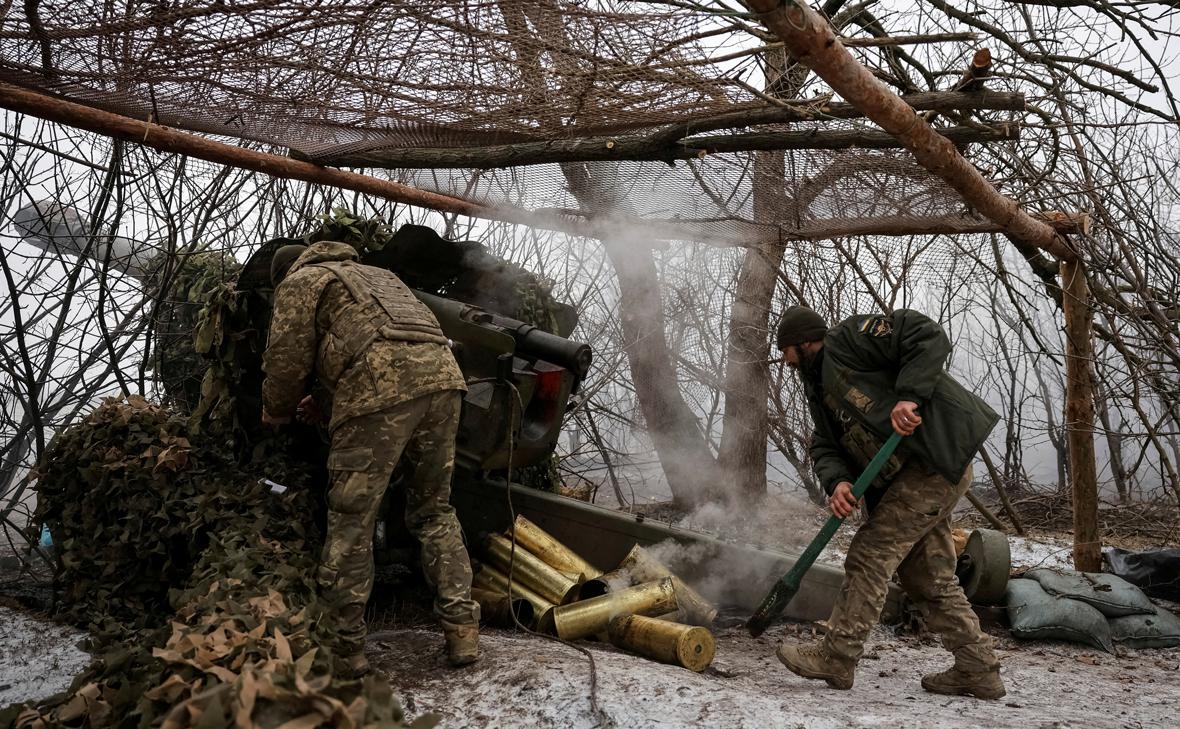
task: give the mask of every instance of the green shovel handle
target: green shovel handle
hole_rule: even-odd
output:
[[[785,608],[798,590],[802,579],[844,521],[841,517],[832,515],[786,574],[776,582],[748,622],[747,627],[752,636],[758,637]],[[901,441],[902,435],[894,431],[871,460],[852,487],[852,495],[858,502]]]

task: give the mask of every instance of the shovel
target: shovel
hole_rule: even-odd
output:
[[[780,615],[798,591],[802,578],[842,524],[843,519],[833,515],[827,521],[787,573],[776,582],[747,623],[747,629],[752,636],[756,637],[762,634],[772,621]],[[864,494],[873,480],[899,444],[902,436],[894,431],[875,455],[852,487],[852,495],[858,501]]]

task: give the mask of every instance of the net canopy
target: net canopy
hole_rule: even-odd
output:
[[[937,221],[969,218],[954,191],[920,167],[887,136],[788,64],[781,46],[740,12],[676,3],[623,3],[547,0],[505,0],[501,2],[248,2],[99,3],[50,1],[10,8],[0,22],[0,79],[113,112],[178,128],[274,146],[316,163],[381,168],[395,180],[489,206],[508,205],[575,216],[606,212],[675,225],[673,237],[739,244],[758,236],[815,237],[891,230],[938,231]],[[983,94],[969,106],[985,108],[960,131],[976,140],[1012,138],[1011,110],[1024,106],[1016,94]],[[930,114],[943,127],[952,117]]]

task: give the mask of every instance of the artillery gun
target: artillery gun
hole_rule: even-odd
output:
[[[576,313],[569,306],[552,302],[559,331],[553,332],[467,302],[412,289],[413,293],[432,310],[448,340],[468,386],[461,413],[456,446],[456,468],[474,474],[535,466],[551,458],[560,435],[563,418],[593,361],[590,346],[566,338],[576,324]],[[238,278],[237,290],[253,300],[247,307],[253,327],[259,333],[254,346],[243,349],[239,364],[243,372],[256,373],[258,387],[250,386],[239,409],[242,420],[255,420],[260,408],[261,367],[260,351],[269,322],[271,290],[269,275],[271,257],[279,247],[299,240],[280,238],[267,242],[250,257]],[[418,226],[403,226],[388,248],[364,254],[360,262],[389,269],[412,285],[420,281],[405,262],[420,259],[423,250],[435,250],[441,269],[454,259],[453,250],[458,242],[444,240],[431,229]],[[494,279],[493,273],[486,273],[484,279]],[[500,300],[510,296],[500,291]]]

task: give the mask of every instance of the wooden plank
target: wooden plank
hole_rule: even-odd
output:
[[[903,145],[890,133],[870,129],[838,130],[811,129],[800,131],[759,132],[693,136],[672,140],[663,130],[654,135],[635,135],[612,137],[586,137],[471,147],[419,147],[379,142],[348,145],[337,150],[329,149],[309,157],[292,149],[292,156],[319,164],[338,166],[421,169],[487,169],[553,163],[601,161],[670,161],[701,158],[709,154],[767,150],[807,149],[898,148]],[[958,126],[939,130],[946,137],[958,145],[1019,139],[1019,126],[1005,123],[989,128]]]

